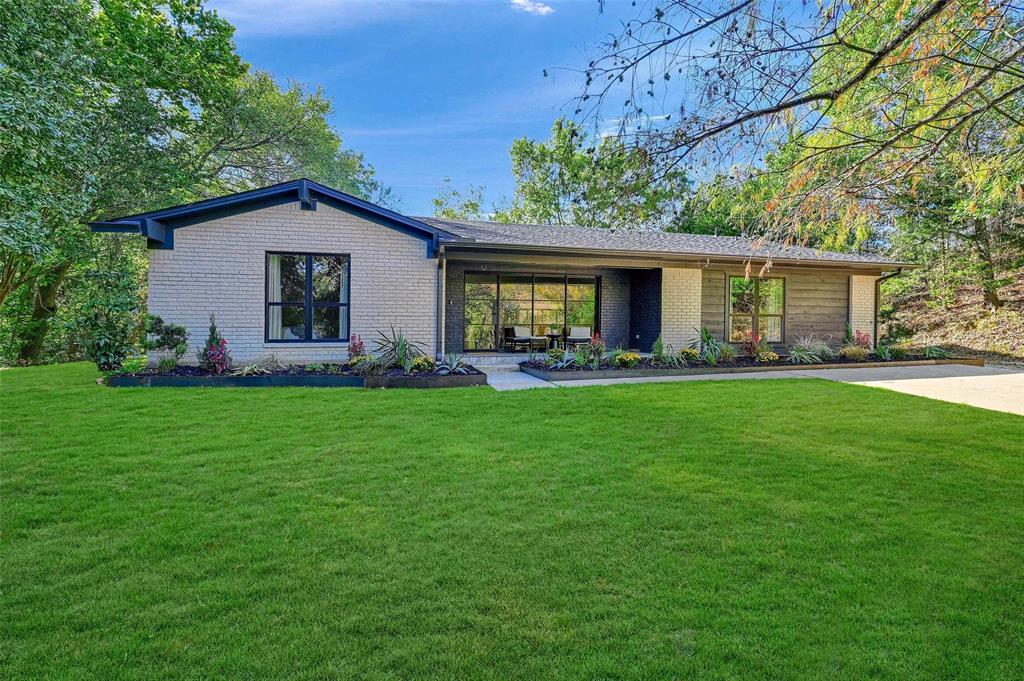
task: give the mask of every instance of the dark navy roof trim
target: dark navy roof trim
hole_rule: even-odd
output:
[[[302,210],[315,210],[317,201],[324,201],[336,207],[353,210],[381,224],[426,241],[431,252],[435,252],[441,238],[456,238],[449,232],[307,179],[299,179],[276,185],[154,211],[90,223],[93,232],[113,232],[141,234],[146,237],[150,248],[173,249],[173,233],[176,229],[218,218],[275,205],[298,201]]]

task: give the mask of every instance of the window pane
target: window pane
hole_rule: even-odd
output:
[[[528,299],[522,302],[503,299],[501,304],[500,319],[500,323],[503,327],[516,325],[527,326],[531,326],[531,301]]]
[[[503,300],[511,300],[530,301],[532,297],[532,277],[529,275],[502,275],[500,280],[501,288],[501,296]]]
[[[784,301],[784,285],[782,279],[766,279],[759,282],[759,312],[766,314],[782,314]]]
[[[759,335],[763,341],[771,343],[782,343],[782,317],[774,317],[760,316],[758,322]]]
[[[589,278],[568,278],[567,293],[568,301],[587,302],[594,302],[596,299],[596,280]]]
[[[289,340],[298,341],[305,340],[305,311],[302,305],[270,305],[268,309],[268,338],[276,340]]]
[[[478,299],[466,299],[465,304],[464,319],[467,324],[493,325],[494,302],[490,300]]]
[[[346,323],[346,307],[332,307],[313,307],[313,339],[317,340],[336,339],[348,338]]]
[[[313,265],[313,297],[315,302],[347,302],[348,292],[347,293],[348,263],[347,258],[340,256],[313,256],[312,261]]]
[[[753,333],[752,316],[748,315],[732,315],[730,318],[730,342],[741,342]]]
[[[465,327],[465,349],[470,350],[491,350],[495,349],[494,329],[493,325],[475,325],[467,324]]]
[[[492,274],[467,273],[465,276],[465,294],[466,298],[488,298],[493,300],[496,296],[497,286],[497,280],[496,275]]]
[[[742,277],[730,277],[730,311],[733,313],[748,314],[752,314],[754,310],[755,284],[754,279],[746,279]]]
[[[578,302],[570,301],[568,305],[566,326],[587,326],[593,328],[595,325],[595,301],[592,300],[588,302]]]
[[[268,262],[267,284],[269,302],[304,302],[305,296],[306,256],[286,255],[270,255]]]

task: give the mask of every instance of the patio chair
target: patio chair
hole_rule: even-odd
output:
[[[591,341],[592,335],[590,327],[581,327],[571,326],[566,341],[566,349],[572,349],[578,346],[587,344]]]
[[[511,336],[508,329],[505,330],[505,342],[506,352],[511,345],[511,351],[515,352],[518,347],[524,347],[528,350],[538,347],[543,351],[547,349],[548,344],[548,340],[547,336],[540,336],[532,335],[529,327],[521,326],[516,326],[511,329]]]

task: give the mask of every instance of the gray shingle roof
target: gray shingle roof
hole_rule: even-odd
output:
[[[542,249],[593,249],[611,252],[619,252],[748,258],[823,263],[896,266],[905,264],[878,255],[842,253],[772,242],[757,243],[752,239],[745,238],[648,231],[617,232],[596,228],[545,225],[505,224],[479,221],[449,220],[431,217],[415,218],[460,237],[448,243],[467,243],[490,246],[536,247]]]

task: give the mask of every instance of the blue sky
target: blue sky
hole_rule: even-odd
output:
[[[400,210],[409,214],[431,214],[431,201],[447,175],[457,188],[470,184],[485,186],[485,209],[511,195],[513,187],[507,150],[517,136],[544,140],[559,112],[572,113],[571,100],[582,88],[574,73],[557,68],[583,66],[596,43],[639,10],[628,1],[608,0],[601,14],[596,0],[426,0],[421,2],[344,0],[209,0],[208,4],[237,26],[236,41],[241,57],[282,81],[291,80],[322,86],[336,107],[331,121],[348,147],[364,153],[384,184],[392,188]]]

